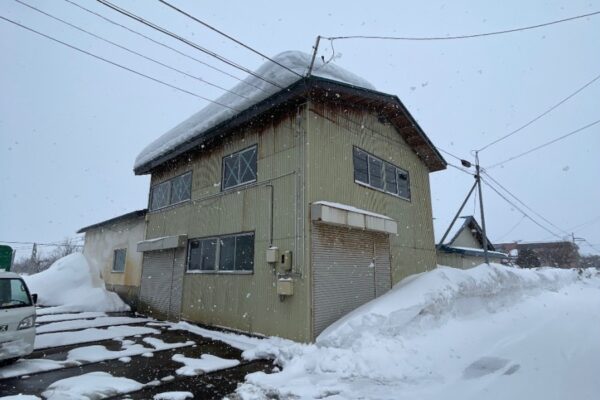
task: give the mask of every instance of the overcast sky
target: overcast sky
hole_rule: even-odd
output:
[[[131,170],[135,157],[145,145],[208,103],[118,68],[0,20],[0,169],[1,173],[0,232],[1,241],[54,242],[74,235],[79,228],[147,205],[149,176],[135,176]],[[503,35],[455,41],[335,41],[335,63],[364,77],[381,91],[398,95],[435,145],[462,158],[473,159],[470,152],[521,126],[600,74],[600,15],[538,29]],[[286,50],[310,51],[316,36],[360,35],[439,36],[494,31],[537,24],[600,10],[600,1],[433,1],[429,2],[401,1],[305,1],[300,3],[264,1],[172,1],[177,5],[270,56]],[[600,123],[551,146],[489,170],[489,174],[541,216],[563,230],[587,239],[597,250],[581,242],[582,253],[600,253]],[[11,0],[0,1],[0,15],[138,71],[213,99],[223,92],[149,62],[53,20]],[[600,119],[600,79],[533,125],[480,153],[484,168]],[[22,0],[45,11],[151,57],[227,88],[238,81],[117,27],[62,0],[46,1]],[[265,60],[155,1],[114,0],[117,4],[253,70]],[[493,241],[532,241],[557,239],[486,188],[484,195],[488,234]],[[438,237],[444,231],[474,179],[452,168],[431,175],[433,210]],[[244,74],[90,0],[73,1],[243,79]],[[565,234],[526,209],[527,213],[561,237]],[[330,43],[323,41],[319,54],[328,57],[331,53]],[[473,214],[475,204],[471,200],[462,215]],[[17,247],[21,257],[30,251],[25,245]],[[449,163],[458,161],[445,155]]]

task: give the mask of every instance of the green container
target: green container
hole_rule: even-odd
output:
[[[4,245],[0,245],[0,270],[3,270],[10,271],[12,265],[13,257],[13,250],[10,246]]]

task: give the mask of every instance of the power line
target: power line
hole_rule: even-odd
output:
[[[270,80],[220,55],[214,52],[196,44],[182,37],[159,26],[136,15],[109,2],[105,0],[96,0],[100,3],[151,28],[155,29],[184,43],[229,65],[233,67],[241,70],[255,77],[280,89],[285,89],[277,83]]]
[[[582,91],[600,78],[600,74],[594,78],[572,93],[542,113],[518,128],[503,136],[477,150],[479,152],[480,152],[497,143],[517,133],[548,114],[555,109]]]
[[[487,167],[485,168],[490,169],[502,165],[508,162],[519,158],[526,155],[557,142],[582,131],[590,127],[600,123],[600,120],[597,120],[589,124],[579,128],[564,135],[554,139],[539,146],[533,148],[529,150],[507,159]]]
[[[538,226],[548,232],[552,235],[562,240],[564,239],[557,234],[541,224],[530,216],[524,211],[496,189],[491,183],[482,178],[482,181],[489,187],[499,196],[503,199],[509,204],[517,210],[524,216],[533,222]]]
[[[243,79],[236,76],[214,66],[194,57],[164,43],[154,39],[140,32],[130,28],[83,6],[71,0],[64,0],[65,2],[81,9],[106,21],[114,25],[122,28],[145,39],[170,50],[179,54],[187,58],[195,61],[209,68],[214,70],[254,88],[261,90],[261,88],[243,80]]]
[[[225,105],[184,89],[178,87],[130,68],[107,59],[82,49],[45,34],[29,27],[0,15],[0,19],[13,24],[31,32],[46,38],[50,40],[92,57],[127,71],[146,78],[163,85],[190,95],[232,110],[236,112],[239,111],[229,106]]]
[[[20,0],[14,0],[14,1],[35,11],[45,15],[53,19],[105,42],[117,47],[130,53],[138,56],[159,65],[201,82],[208,85],[233,94],[246,99],[248,98],[220,86],[207,81],[200,77],[188,73],[182,70],[180,70],[164,63],[133,50],[86,30],[80,27],[62,19],[44,11],[26,3]]]
[[[515,195],[504,186],[501,184],[484,170],[483,173],[484,174],[497,185],[522,205],[541,219],[551,226],[567,235],[570,233],[556,225],[530,207],[522,201]]]
[[[459,157],[439,147],[435,146],[437,150],[438,150],[456,159],[460,161],[462,161],[463,160]]]
[[[579,19],[597,15],[600,14],[600,11],[596,11],[589,13],[562,19],[534,25],[504,30],[482,33],[468,34],[452,36],[415,37],[404,37],[382,36],[372,36],[356,35],[350,36],[322,37],[331,41],[343,39],[372,39],[395,40],[420,41],[454,40],[475,38],[496,35],[511,33],[522,31],[530,30],[552,25]]]
[[[160,2],[182,14],[195,21],[227,38],[249,50],[262,57],[268,60],[286,70],[302,78],[304,77],[295,71],[273,59],[260,52],[225,33],[203,21],[182,10],[167,2],[163,0],[159,0]]]

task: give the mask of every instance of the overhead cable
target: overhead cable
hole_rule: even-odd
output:
[[[155,82],[171,88],[187,94],[232,110],[233,111],[238,112],[239,111],[229,106],[212,100],[187,90],[150,76],[125,66],[72,45],[48,35],[10,19],[0,15],[0,19],[20,27],[31,32],[55,42],[92,57],[105,62],[109,64],[143,77],[144,77]]]

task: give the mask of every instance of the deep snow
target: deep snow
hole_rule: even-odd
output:
[[[36,274],[23,277],[32,293],[38,293],[38,305],[51,306],[51,313],[81,311],[107,312],[114,311],[128,311],[129,307],[121,300],[117,294],[107,291],[98,271],[92,267],[81,253],[73,253],[56,261],[46,270]],[[38,314],[44,315],[43,308]]]
[[[301,79],[306,75],[311,59],[311,55],[297,51],[286,51],[273,57],[274,60],[296,72],[299,76],[268,60],[256,70],[256,74],[280,86],[279,88],[254,76],[250,75],[230,90],[238,95],[228,92],[216,99],[215,102],[226,105],[232,109],[212,103],[164,134],[144,148],[135,160],[134,168],[138,168],[148,162],[164,154],[195,136],[211,128],[258,103]],[[375,88],[368,82],[362,78],[336,65],[316,59],[312,74],[318,76],[364,88],[374,90]]]
[[[600,339],[600,273],[595,270],[580,271],[552,269],[524,270],[497,265],[481,266],[468,270],[440,267],[432,271],[405,279],[387,294],[359,308],[324,331],[314,344],[306,345],[273,338],[261,341],[256,347],[246,350],[244,356],[251,359],[267,355],[275,356],[283,370],[274,374],[251,373],[237,392],[243,400],[277,397],[284,399],[445,399],[542,399],[546,400],[574,398],[590,400],[600,398]]]

